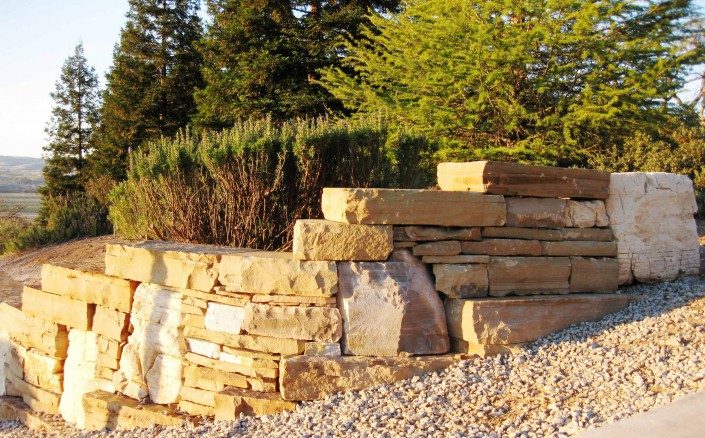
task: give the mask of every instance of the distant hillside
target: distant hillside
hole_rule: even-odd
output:
[[[4,156],[0,155],[0,193],[17,192],[35,192],[39,186],[43,184],[42,170],[45,164],[44,160],[39,158],[24,157]]]

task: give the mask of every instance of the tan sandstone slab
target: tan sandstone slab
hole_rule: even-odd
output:
[[[54,323],[84,330],[90,330],[95,309],[95,305],[90,304],[84,301],[80,301],[45,292],[25,286],[22,293],[22,311],[28,314]]]
[[[488,238],[481,241],[473,242],[462,242],[462,250],[463,254],[481,254],[493,256],[540,256],[542,251],[541,243],[536,240],[506,239],[500,239]]]
[[[584,293],[588,292],[599,293],[612,293],[617,291],[619,283],[619,263],[617,259],[611,258],[593,258],[571,257],[570,293]]]
[[[604,294],[577,294],[575,295],[492,298],[468,300],[454,299],[445,301],[450,337],[477,344],[506,345],[530,342],[580,322],[598,320],[608,314],[623,309],[636,298],[632,295]]]
[[[482,229],[482,238],[499,238],[518,239],[548,241],[562,241],[567,240],[574,241],[614,241],[614,236],[612,232],[609,228],[569,228],[547,229],[541,229],[514,227],[486,227]]]
[[[148,283],[154,283],[177,288],[193,289],[208,292],[217,284],[218,264],[223,254],[234,254],[246,251],[253,251],[237,248],[155,241],[144,241],[136,243],[106,244],[105,271],[107,275]]]
[[[448,227],[416,226],[398,226],[394,228],[394,241],[404,241],[408,242],[427,241],[457,240],[461,241],[472,240],[479,240],[481,237],[481,232],[479,227],[464,228]]]
[[[215,394],[215,416],[217,421],[232,421],[237,419],[241,414],[246,415],[270,415],[285,411],[292,411],[296,409],[297,403],[290,401],[284,400],[280,394],[276,393],[262,393],[250,390],[235,388],[229,388],[219,393]]]
[[[436,290],[451,298],[466,298],[487,296],[488,292],[488,272],[486,264],[434,264],[433,269],[435,280]]]
[[[283,359],[281,364],[280,381],[281,394],[285,400],[319,400],[337,392],[358,390],[382,384],[388,384],[430,372],[439,371],[461,360],[467,356],[453,355],[442,355],[438,356],[406,357],[371,357],[349,356],[332,357],[314,356],[299,356]]]
[[[81,271],[48,264],[43,264],[41,274],[42,290],[76,300],[84,301],[126,313],[130,312],[133,295],[138,283],[134,281],[109,276],[99,273]]]
[[[305,341],[299,340],[274,338],[265,336],[251,335],[235,335],[226,333],[216,332],[187,326],[183,328],[183,336],[191,338],[201,339],[213,342],[220,345],[268,353],[285,354],[299,354],[303,353],[305,346]]]
[[[0,303],[0,330],[9,334],[11,338],[15,340],[23,346],[29,348],[36,348],[45,353],[60,358],[65,358],[67,353],[68,343],[68,334],[65,327],[52,323],[43,319],[32,316],[6,303]]]
[[[571,269],[570,259],[566,257],[492,257],[489,266],[490,296],[504,296],[510,294],[524,295],[531,294],[561,294],[569,292],[569,280]]]
[[[129,328],[129,313],[125,313],[102,306],[96,306],[95,311],[92,328],[92,331],[102,336],[118,341],[124,341],[127,339]]]
[[[28,350],[24,355],[23,380],[28,383],[56,394],[61,394],[63,391],[63,382],[64,360],[44,354],[35,350]]]
[[[61,395],[44,389],[26,382],[26,381],[10,373],[10,382],[21,396],[23,400],[32,410],[53,415],[59,414],[59,407]]]
[[[338,342],[342,335],[342,318],[338,309],[325,307],[272,306],[264,304],[250,304],[245,307],[245,316],[242,328],[247,333],[278,338],[285,338],[305,340],[313,340],[321,342]]]
[[[223,360],[217,360],[195,354],[189,352],[184,355],[185,359],[193,364],[208,368],[219,370],[232,373],[236,373],[251,377],[257,377],[273,379],[278,377],[278,369],[266,368],[261,368],[253,366],[245,365],[238,363],[233,363]]]
[[[426,190],[402,189],[324,188],[322,199],[322,209],[326,219],[339,222],[369,224],[420,225],[429,225],[467,227],[482,226],[499,226],[504,225],[507,213],[503,196],[487,196],[465,192],[450,192]]]
[[[544,198],[522,198],[506,197],[507,211],[507,218],[506,225],[510,227],[551,228],[566,227],[566,200],[562,199]]]
[[[332,356],[334,357],[343,355],[340,344],[336,342],[307,342],[305,348],[304,355],[313,356]]]
[[[292,253],[280,252],[263,252],[224,255],[219,265],[219,280],[229,291],[253,294],[272,294],[329,297],[337,294],[337,273],[335,261],[303,261],[295,260]]]
[[[562,242],[541,242],[542,250],[542,254],[546,256],[575,256],[598,257],[617,257],[617,246],[616,242],[601,242],[579,241],[564,241]]]
[[[205,406],[215,407],[215,392],[213,391],[205,390],[184,385],[181,389],[180,396],[180,400],[185,400]]]
[[[463,264],[470,263],[481,264],[485,264],[489,263],[490,257],[486,255],[458,255],[454,256],[422,256],[422,263],[433,264]]]
[[[19,397],[0,397],[0,420],[5,421],[17,421],[21,423],[29,429],[33,431],[50,434],[62,429],[65,424],[61,419],[54,416],[34,411]]]
[[[364,262],[352,263],[339,263],[340,287],[338,306],[343,317],[343,337],[341,342],[344,354],[383,356],[393,356],[401,354],[436,354],[448,352],[449,346],[442,305],[427,267],[407,250],[396,250],[389,262]]]
[[[210,406],[206,406],[186,400],[182,398],[178,403],[178,410],[192,416],[213,417],[215,414],[214,408]]]
[[[183,424],[186,420],[182,415],[178,415],[171,407],[152,404],[144,404],[130,398],[101,391],[95,391],[83,395],[83,405],[85,410],[87,430],[148,428],[156,425],[171,426],[177,426]]]
[[[393,249],[393,231],[391,225],[375,225],[351,224],[315,219],[307,219],[305,220],[297,220],[294,228],[293,251],[294,258],[301,260],[348,261],[369,261],[386,260]]]
[[[458,241],[439,241],[435,242],[421,243],[412,247],[413,254],[417,256],[452,256],[460,254],[461,250],[461,243]]]
[[[248,379],[242,374],[226,371],[200,366],[196,366],[192,364],[187,364],[184,368],[184,377],[186,380],[191,379],[201,382],[202,388],[204,385],[206,389],[214,390],[221,385],[226,386],[231,386],[243,388],[248,388]]]
[[[609,178],[609,173],[595,170],[559,168],[555,167],[526,165],[489,161],[477,161],[461,163],[440,163],[437,170],[438,178],[438,183],[442,190],[467,190],[475,192],[515,196],[528,196],[554,198],[604,199],[608,198]]]

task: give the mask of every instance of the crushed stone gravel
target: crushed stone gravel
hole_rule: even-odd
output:
[[[567,436],[637,414],[705,389],[705,281],[698,278],[686,278],[674,282],[634,286],[625,292],[643,294],[643,298],[626,309],[596,322],[583,323],[535,342],[516,355],[466,360],[439,373],[433,373],[394,384],[330,396],[324,401],[303,403],[295,412],[253,418],[243,417],[233,422],[207,422],[200,425],[167,428],[157,427],[132,431],[94,432],[77,432],[68,428],[59,434],[66,437],[179,437],[194,436],[227,437],[251,436],[256,437],[292,436],[311,437],[346,436],[518,437]],[[0,422],[0,435],[10,437],[33,436],[25,427],[13,422]]]

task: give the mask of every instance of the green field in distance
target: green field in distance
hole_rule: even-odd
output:
[[[0,200],[8,206],[13,207],[18,206],[22,207],[21,215],[28,220],[33,220],[38,214],[40,206],[40,197],[38,193],[0,193]]]

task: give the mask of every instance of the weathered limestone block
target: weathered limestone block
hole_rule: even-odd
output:
[[[59,358],[65,358],[67,353],[68,343],[68,334],[65,327],[52,323],[43,319],[32,316],[6,303],[0,303],[0,331],[4,331],[13,339],[26,348],[36,348],[46,354]]]
[[[392,226],[388,225],[376,225],[348,224],[324,220],[308,219],[304,220],[297,220],[294,229],[293,252],[295,258],[300,260],[365,261],[386,260],[393,249]]]
[[[307,342],[305,347],[304,354],[310,356],[341,356],[342,353],[340,344],[336,342]]]
[[[454,227],[495,226],[503,226],[507,215],[503,196],[485,196],[473,193],[402,189],[324,188],[322,199],[322,209],[326,219],[338,222],[368,224],[433,225]]]
[[[285,339],[254,335],[235,335],[207,330],[199,329],[194,327],[184,326],[183,331],[183,337],[199,339],[209,341],[224,346],[240,349],[250,350],[268,353],[285,354],[299,354],[303,353],[305,345],[305,341],[292,339]]]
[[[10,373],[9,376],[9,382],[17,392],[21,396],[23,400],[32,410],[53,415],[59,414],[60,395],[33,385]]]
[[[486,264],[437,264],[433,266],[433,271],[435,278],[436,290],[451,298],[466,298],[487,296],[488,292],[488,272]]]
[[[345,354],[383,356],[394,356],[402,354],[440,354],[448,351],[449,344],[442,304],[426,267],[406,249],[393,252],[392,261],[381,263],[370,262],[350,263],[340,263],[340,288],[338,305],[343,318],[343,331],[342,346]]]
[[[279,305],[284,306],[297,305],[312,306],[335,307],[337,301],[335,297],[318,297],[296,296],[272,295],[252,295],[252,303],[264,303],[272,305]]]
[[[190,289],[179,289],[179,293],[183,294],[184,303],[188,304],[199,305],[205,309],[207,302],[214,302],[231,306],[244,307],[251,299],[252,295],[249,294],[235,293],[219,290],[225,286],[216,286],[214,289],[215,293],[204,292]]]
[[[95,309],[95,313],[92,326],[92,331],[102,336],[118,341],[123,341],[127,339],[129,327],[129,313],[126,313],[98,305]]]
[[[519,239],[549,241],[563,241],[567,240],[574,241],[613,241],[614,237],[612,231],[608,228],[570,228],[548,229],[540,229],[513,227],[485,227],[482,231],[483,238],[500,238]]]
[[[55,357],[49,356],[35,350],[27,350],[24,357],[23,376],[24,381],[33,385],[57,394],[61,394],[63,390],[63,379],[64,361]]]
[[[588,228],[595,227],[605,227],[609,226],[609,219],[606,212],[604,201],[600,200],[588,201],[578,201],[568,200],[565,211],[566,225],[568,227]]]
[[[243,330],[251,334],[281,338],[287,338],[305,340],[313,340],[323,342],[337,342],[342,335],[342,318],[337,308],[317,307],[287,307],[271,306],[264,304],[251,304],[245,308],[245,318],[242,326]]]
[[[220,356],[220,360],[226,362],[233,364],[256,368],[262,368],[279,369],[278,360],[264,359],[251,357],[250,355],[245,355],[238,353],[224,352],[223,351]]]
[[[467,228],[453,228],[424,226],[402,226],[398,227],[394,227],[394,241],[406,241],[410,242],[423,241],[432,241],[455,240],[463,241],[470,240],[479,240],[481,237],[481,229],[477,227]]]
[[[215,392],[192,387],[182,386],[180,396],[181,400],[185,400],[205,406],[215,407]]]
[[[225,389],[225,385],[221,383],[214,381],[202,378],[196,378],[187,376],[186,374],[189,367],[185,367],[184,370],[184,382],[183,387],[189,387],[208,391],[217,392],[221,391]]]
[[[606,204],[611,226],[617,241],[620,266],[620,284],[630,283],[634,280],[641,282],[666,281],[675,279],[678,275],[698,275],[700,263],[698,235],[694,217],[697,210],[692,183],[687,176],[664,173],[639,173],[615,173],[611,175],[610,196]]]
[[[190,415],[195,416],[212,417],[216,414],[213,407],[201,405],[197,403],[191,402],[187,400],[181,399],[178,404],[179,411],[184,412]]]
[[[506,197],[507,211],[507,215],[506,226],[511,227],[550,228],[558,228],[566,226],[566,200],[561,199],[543,198],[516,198]]]
[[[204,356],[200,356],[193,353],[185,353],[185,359],[193,364],[207,368],[219,370],[232,373],[242,374],[243,376],[269,378],[272,379],[278,377],[278,369],[269,367],[257,367],[255,363],[252,366],[234,363],[223,360],[216,360],[208,358]],[[220,358],[223,359],[226,353],[223,353]]]
[[[281,395],[274,393],[262,393],[245,389],[229,388],[219,393],[215,394],[215,417],[217,421],[232,421],[238,419],[240,414],[249,415],[268,415],[286,411],[292,411],[296,409],[297,404],[293,402],[282,399]]]
[[[292,253],[264,252],[224,255],[219,266],[219,281],[230,290],[253,294],[270,294],[316,296],[328,297],[337,294],[337,274],[335,262],[325,261],[304,261],[294,260]]]
[[[96,333],[73,329],[69,333],[69,346],[67,358],[64,365],[64,390],[61,396],[59,408],[62,417],[68,422],[74,424],[80,428],[85,428],[85,415],[82,403],[83,395],[97,389],[97,385],[94,379],[96,375],[98,350]]]
[[[617,259],[611,258],[593,258],[571,257],[570,293],[586,292],[601,293],[611,293],[617,291],[619,282],[619,263]]]
[[[126,343],[125,341],[118,341],[104,337],[105,336],[98,335],[97,340],[97,346],[99,354],[105,355],[115,360],[119,360],[123,348]],[[118,369],[115,366],[114,369]]]
[[[445,301],[450,337],[477,344],[506,345],[530,342],[574,324],[600,319],[606,315],[623,309],[636,297],[632,295],[602,294],[575,294],[577,295],[492,298],[467,300],[453,299]]]
[[[250,250],[235,248],[204,245],[183,244],[157,241],[146,241],[142,242],[126,244],[106,244],[105,271],[107,275],[143,282],[159,284],[172,287],[198,290],[208,292],[217,284],[218,268],[218,262],[223,254],[233,254]]]
[[[22,311],[28,314],[54,323],[84,330],[88,330],[91,328],[93,317],[95,310],[95,306],[86,302],[75,300],[57,295],[48,293],[25,286],[22,293]]]
[[[248,381],[247,377],[241,374],[237,373],[199,366],[187,362],[184,365],[184,378],[187,380],[192,379],[203,382],[204,381],[210,382],[213,388],[217,387],[219,385],[243,388],[248,388]]]
[[[48,264],[43,264],[41,274],[42,290],[69,298],[94,304],[126,313],[130,313],[133,294],[138,284],[134,281],[109,276],[99,273],[81,271]]]
[[[598,257],[617,257],[617,246],[616,242],[600,242],[578,241],[565,241],[561,242],[541,242],[543,256],[575,256]]]
[[[62,430],[65,426],[64,422],[56,417],[50,416],[34,411],[19,397],[13,396],[9,397],[0,398],[0,420],[5,421],[15,421],[19,422],[32,431],[48,435],[54,433],[58,430]]]
[[[201,315],[184,314],[182,317],[182,326],[188,326],[203,329],[205,328],[205,316]]]
[[[178,398],[181,386],[182,378],[182,361],[180,357],[173,356],[165,354],[159,354],[156,358],[153,364],[145,376],[150,398],[154,403],[161,404],[167,404],[174,403]]]
[[[84,395],[83,404],[86,415],[86,430],[148,428],[156,425],[171,426],[180,426],[186,421],[184,417],[177,414],[170,408],[166,406],[150,404],[143,404],[124,396],[112,394],[102,391],[94,391]]]
[[[233,334],[240,334],[245,316],[245,309],[242,307],[238,307],[212,302],[207,303],[207,310],[204,323],[206,329],[221,332]]]
[[[9,373],[20,378],[24,378],[24,363],[27,353],[27,349],[12,340],[9,334],[0,330],[0,396],[16,396],[11,385],[7,385],[7,380],[10,379]]]
[[[482,254],[494,256],[512,256],[516,255],[531,256],[537,256],[541,255],[542,249],[541,243],[536,240],[506,239],[495,239],[491,238],[475,242],[463,242],[462,247],[463,254]]]
[[[518,295],[537,294],[561,294],[569,292],[569,279],[571,271],[570,259],[566,257],[492,257],[489,266],[489,296],[503,296],[513,293]]]
[[[452,355],[405,357],[370,357],[348,356],[333,357],[311,356],[299,356],[283,359],[281,364],[280,383],[281,394],[285,400],[319,400],[337,392],[358,390],[382,384],[388,384],[430,372],[439,371],[461,360],[464,356]]]
[[[423,243],[416,245],[412,248],[413,254],[417,256],[451,256],[460,254],[461,250],[461,243],[458,241],[439,241],[433,242]]]
[[[554,198],[604,199],[608,198],[609,173],[595,170],[559,168],[555,167],[523,165],[515,163],[484,161],[461,163],[439,163],[438,168],[438,183],[442,190],[467,190],[475,192],[517,196],[528,196]]]
[[[222,351],[220,345],[211,342],[198,339],[186,338],[187,350],[196,354],[210,358],[214,359],[218,359]]]

